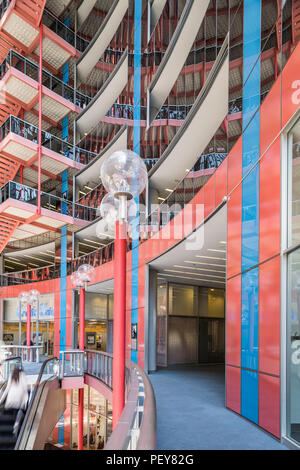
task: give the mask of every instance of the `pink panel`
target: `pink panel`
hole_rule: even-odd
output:
[[[260,202],[259,215],[260,219],[259,230],[259,258],[261,262],[275,255],[280,252],[280,202],[281,198],[280,189],[280,168],[281,164],[280,145],[280,138],[278,138],[261,159],[260,164]]]
[[[264,100],[261,109],[260,136],[260,155],[264,155],[263,154],[271,143],[280,132],[280,95],[281,81],[279,77]]]
[[[145,320],[144,318],[145,312],[144,308],[139,308],[138,311],[138,350],[143,352],[144,354],[145,346],[145,337],[144,333],[145,329]]]
[[[195,221],[195,225],[198,226],[203,222],[204,218],[204,188],[201,188],[200,190],[194,198]]]
[[[261,264],[259,268],[259,370],[268,373],[276,375],[280,375],[280,257],[278,256],[265,263]]]
[[[240,137],[237,142],[232,149],[227,158],[228,160],[228,193],[230,193],[237,184],[241,181],[242,175],[242,137]]]
[[[276,377],[270,376],[263,374],[259,374],[259,425],[263,428],[277,437],[280,438],[280,379]]]
[[[71,349],[72,345],[72,289],[69,288],[66,293],[66,303],[67,301],[66,310],[66,349]]]
[[[55,304],[54,311],[54,355],[59,358],[60,342],[60,332],[59,328],[60,324],[60,290],[59,290],[55,292],[54,306]]]
[[[146,270],[145,269],[145,265],[143,265],[138,268],[138,308],[143,307],[145,307],[145,274]]]
[[[300,51],[300,42],[296,47],[283,70],[282,75],[282,128],[289,120],[299,108],[300,100],[300,88],[299,73]]]
[[[204,190],[204,217],[206,218],[215,208],[215,173],[214,176],[213,174],[205,185]]]
[[[227,204],[227,277],[230,277],[241,272],[241,228],[242,206],[242,187],[240,184],[231,194],[229,197],[229,200]]]
[[[230,365],[240,366],[241,362],[241,277],[240,275],[227,281],[227,289],[226,312],[226,364],[232,364]]]
[[[216,206],[218,206],[222,201],[225,195],[226,197],[227,195],[227,167],[228,159],[226,158],[216,171],[215,175],[216,179]]]
[[[241,406],[241,368],[227,366],[226,369],[226,407],[240,414]]]

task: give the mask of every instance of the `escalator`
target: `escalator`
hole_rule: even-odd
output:
[[[29,450],[43,450],[46,442],[49,436],[66,408],[66,391],[61,389],[58,375],[59,369],[59,364],[57,358],[52,358],[44,361],[41,366],[40,371],[32,392],[29,398],[29,403],[24,418],[17,436],[13,436],[13,428],[15,416],[8,412],[0,413],[0,449]],[[6,384],[4,383],[0,389],[0,393]]]

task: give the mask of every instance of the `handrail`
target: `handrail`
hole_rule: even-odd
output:
[[[5,367],[10,361],[14,361],[19,362],[20,368],[22,367],[22,360],[20,356],[12,356],[3,360],[1,366],[5,369],[3,373],[1,373],[2,377],[4,381],[3,382],[0,386],[0,391],[6,382],[8,379],[9,371],[9,367]]]
[[[49,358],[44,361],[41,367],[32,395],[30,399],[30,401],[27,407],[26,413],[19,433],[18,436],[15,446],[15,450],[18,449],[24,431],[27,425],[27,424],[32,406],[35,400],[40,383],[41,385],[41,380],[45,369],[48,364],[52,361],[57,361],[57,357],[52,357],[54,358]]]
[[[106,450],[152,450],[156,448],[156,405],[154,393],[152,385],[146,374],[137,364],[130,362],[128,365],[130,369],[130,386],[126,403],[118,423],[107,442],[104,448]]]

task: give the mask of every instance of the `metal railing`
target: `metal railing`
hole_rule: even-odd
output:
[[[68,377],[82,377],[84,374],[84,351],[76,350],[68,350],[64,351],[60,351],[59,355],[60,359],[60,372],[59,374],[61,379]]]
[[[90,97],[76,90],[69,85],[43,69],[42,72],[42,85],[74,104],[84,109],[92,99]],[[15,51],[11,49],[6,57],[0,65],[0,79],[2,79],[4,75],[9,69],[11,67],[13,67],[39,83],[39,65],[26,58]]]
[[[45,131],[42,131],[42,146],[76,162],[86,165],[97,156],[97,154],[80,148],[69,143]],[[10,115],[0,127],[0,136],[2,140],[11,132],[27,139],[35,143],[38,143],[38,128],[35,126],[19,118]]]
[[[49,11],[45,9],[43,13],[43,24],[59,36],[78,50],[78,51],[82,52],[88,47],[89,41],[74,33],[75,32],[53,15]]]
[[[39,363],[40,359],[40,349],[44,348],[41,346],[31,346],[11,345],[2,345],[0,348],[2,352],[7,353],[8,358],[11,357],[17,357],[21,358],[22,362],[24,362]]]
[[[11,0],[2,0],[0,4],[0,16],[2,17],[3,15],[6,11],[11,3]]]
[[[98,379],[111,389],[112,389],[112,355],[104,352],[90,351],[84,351],[84,359],[85,357],[84,366],[84,372],[88,374],[97,378]]]
[[[98,216],[96,208],[93,208],[69,201],[49,193],[41,192],[41,207],[45,209],[75,218],[87,221],[94,221]],[[0,204],[11,198],[15,200],[28,203],[36,206],[38,201],[37,200],[38,192],[36,189],[11,181],[10,181],[0,188]]]
[[[119,421],[108,440],[104,448],[106,450],[154,450],[156,447],[156,406],[153,388],[146,373],[134,363],[128,363],[127,368],[128,372],[127,397],[124,409],[120,417]]]

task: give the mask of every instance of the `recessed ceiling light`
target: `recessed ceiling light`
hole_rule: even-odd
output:
[[[213,269],[202,268],[189,266],[174,265],[174,267],[187,269],[191,269],[204,271],[220,273],[221,273],[222,275],[223,271],[220,271]],[[225,269],[225,266],[224,267]]]
[[[208,266],[225,267],[225,264],[217,264],[205,262],[191,261],[184,261],[185,263],[189,263],[203,265]]]
[[[168,188],[164,189],[169,192],[173,192],[173,190]]]
[[[207,249],[207,251],[211,251],[216,252],[226,253],[226,250],[216,249]]]
[[[186,272],[178,270],[166,269],[163,270],[166,272],[175,272],[185,274],[189,274],[203,276],[218,278],[222,279],[225,275],[225,274],[222,276],[218,276],[210,274],[200,273],[199,274],[192,272]]]
[[[226,258],[214,257],[213,257],[201,255],[196,255],[197,258],[204,258],[209,259],[220,260],[224,260],[225,262]]]
[[[175,278],[186,279],[199,281],[215,283],[219,283],[223,284],[226,282],[222,281],[213,280],[197,278],[185,276],[181,276],[169,274],[163,274],[161,275]]]

